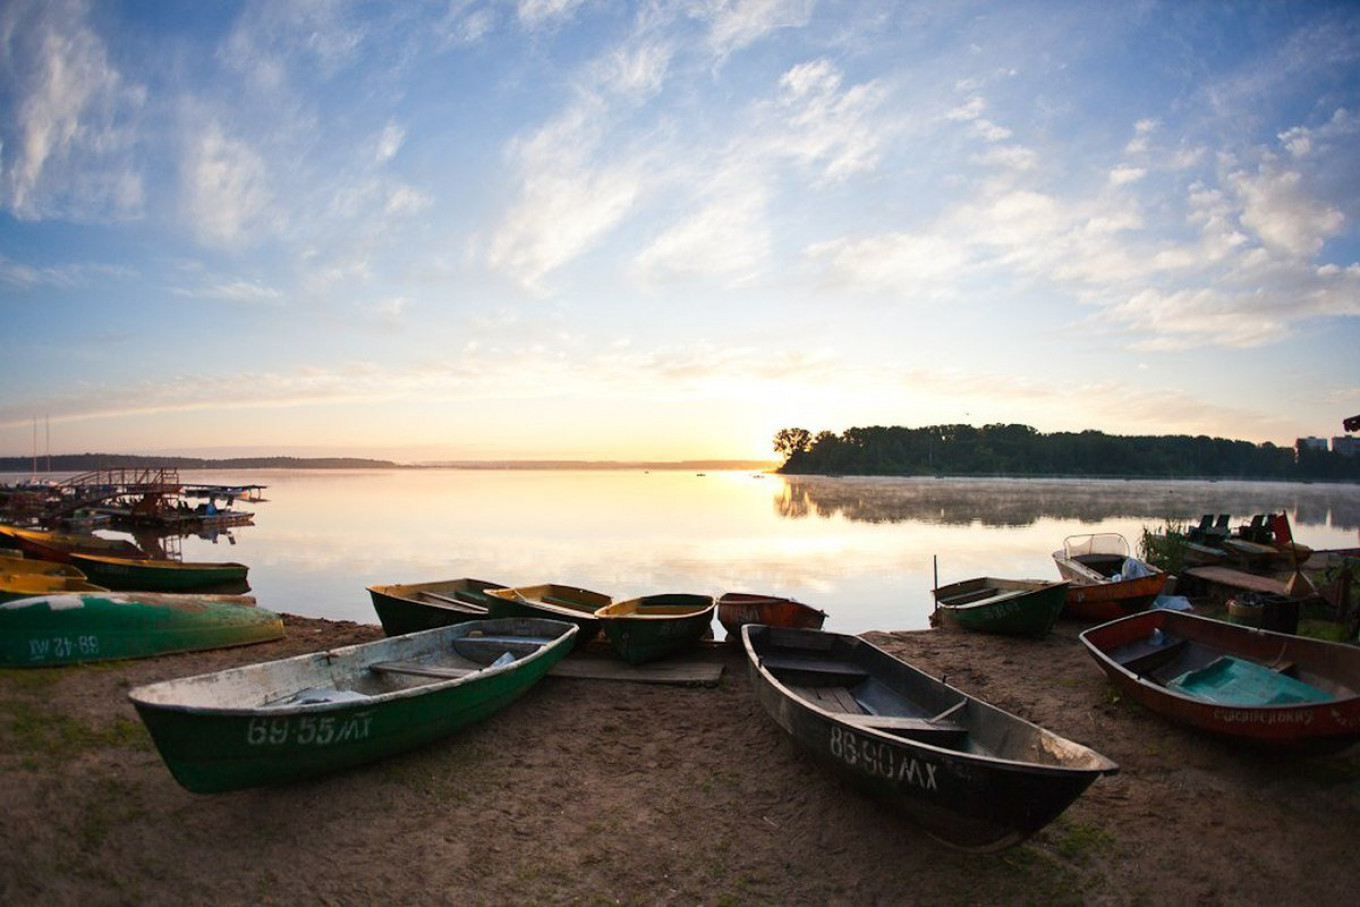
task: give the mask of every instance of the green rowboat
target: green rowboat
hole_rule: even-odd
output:
[[[174,778],[191,792],[210,793],[282,783],[356,766],[438,740],[509,705],[542,678],[570,649],[578,628],[565,622],[531,619],[477,621],[137,688],[128,694]]]
[[[366,587],[386,636],[395,636],[487,617],[491,600],[485,590],[505,587],[503,584],[469,578],[407,584],[374,585]]]
[[[712,596],[677,593],[649,595],[618,602],[599,609],[596,613],[604,633],[617,653],[630,664],[638,664],[657,659],[692,646],[710,632],[716,604]]]
[[[229,562],[183,562],[167,560],[122,558],[87,554],[71,553],[71,563],[83,571],[90,580],[113,589],[155,592],[185,592],[216,589],[231,585],[239,586],[245,583],[249,568],[244,564]]]
[[[608,595],[577,587],[559,584],[541,584],[535,585],[486,590],[491,599],[489,607],[490,616],[494,618],[515,617],[535,617],[573,622],[581,629],[576,640],[577,647],[593,641],[599,634],[600,621],[595,615],[599,609],[612,603],[612,598]]]
[[[947,585],[934,590],[937,612],[965,629],[994,634],[1042,638],[1048,634],[1062,609],[1069,583],[1034,580],[1020,580],[980,577]]]
[[[201,595],[173,595],[158,593],[83,592],[37,596],[0,603],[0,667],[42,667],[90,661],[136,658],[250,644],[278,639],[285,634],[279,615],[254,607],[254,599],[247,596]]]

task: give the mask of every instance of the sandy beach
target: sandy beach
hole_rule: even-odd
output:
[[[1065,814],[1029,842],[999,855],[975,856],[947,849],[831,775],[795,747],[754,702],[741,652],[721,645],[706,653],[725,668],[719,686],[693,688],[552,677],[495,717],[451,739],[370,766],[281,788],[208,796],[187,793],[169,775],[125,696],[134,685],[379,638],[377,626],[288,617],[285,640],[246,648],[72,668],[0,671],[0,854],[0,904],[974,904],[1265,904],[1326,902],[1350,890],[1360,806],[1360,752],[1312,760],[1282,760],[1246,753],[1172,725],[1118,697],[1075,638],[1080,625],[1063,623],[1044,641],[979,637],[952,630],[866,634],[872,641],[969,692],[1097,749],[1120,764],[1120,774],[1098,780]]]

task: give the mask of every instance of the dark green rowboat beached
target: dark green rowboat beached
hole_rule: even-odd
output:
[[[70,557],[71,563],[85,573],[91,581],[114,589],[159,592],[186,592],[219,588],[229,585],[244,585],[248,574],[248,565],[230,562],[185,562],[165,560],[124,558],[72,553]]]
[[[968,630],[995,634],[1041,638],[1048,634],[1063,608],[1069,583],[1037,580],[1020,580],[980,577],[946,585],[933,591],[939,613]]]
[[[712,596],[677,593],[649,595],[618,602],[599,609],[596,613],[605,634],[616,652],[629,664],[638,664],[657,659],[692,646],[710,631],[716,603]]]
[[[281,783],[359,765],[438,740],[507,706],[540,680],[569,650],[578,628],[560,621],[513,619],[475,621],[317,653],[140,687],[128,693],[174,778],[189,791],[209,793]]]
[[[386,636],[394,636],[489,617],[490,598],[486,593],[487,589],[504,588],[503,584],[468,578],[420,583],[376,585],[366,587]]]
[[[747,624],[742,630],[755,695],[767,712],[798,744],[891,809],[899,810],[937,839],[965,850],[994,851],[1018,844],[1060,815],[1097,777],[1117,771],[1115,763],[1092,750],[988,704],[938,680],[857,637],[811,630],[794,630]]]
[[[537,585],[488,590],[491,600],[489,608],[491,617],[534,617],[569,621],[581,628],[575,644],[579,647],[597,638],[600,628],[600,621],[595,615],[596,611],[612,603],[610,596],[582,588],[560,584],[541,584]]]
[[[0,603],[0,667],[42,667],[92,661],[133,658],[252,644],[281,638],[285,632],[279,615],[254,607],[254,599],[247,596],[200,595],[175,595],[159,593],[116,593],[107,591],[43,595]]]

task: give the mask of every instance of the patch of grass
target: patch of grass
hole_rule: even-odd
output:
[[[32,768],[41,762],[68,761],[91,751],[113,747],[149,750],[153,745],[148,733],[140,722],[118,717],[108,727],[94,727],[70,715],[50,711],[37,702],[26,699],[7,699],[0,702],[0,721],[5,724],[12,752],[22,757],[25,768]]]
[[[1109,833],[1099,827],[1077,822],[1063,823],[1055,845],[1059,854],[1068,860],[1081,861],[1089,860],[1094,855],[1108,856],[1115,852],[1115,841]]]
[[[146,817],[145,809],[137,800],[135,790],[116,778],[106,777],[96,780],[97,794],[86,799],[86,808],[79,817],[76,838],[81,850],[89,853],[99,848],[112,830],[119,828]]]

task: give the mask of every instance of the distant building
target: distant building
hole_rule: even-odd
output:
[[[1296,459],[1304,450],[1313,451],[1326,452],[1328,448],[1328,444],[1326,438],[1313,437],[1297,438],[1295,447]]]
[[[1360,438],[1345,436],[1332,437],[1331,448],[1334,453],[1349,457],[1360,454]]]

